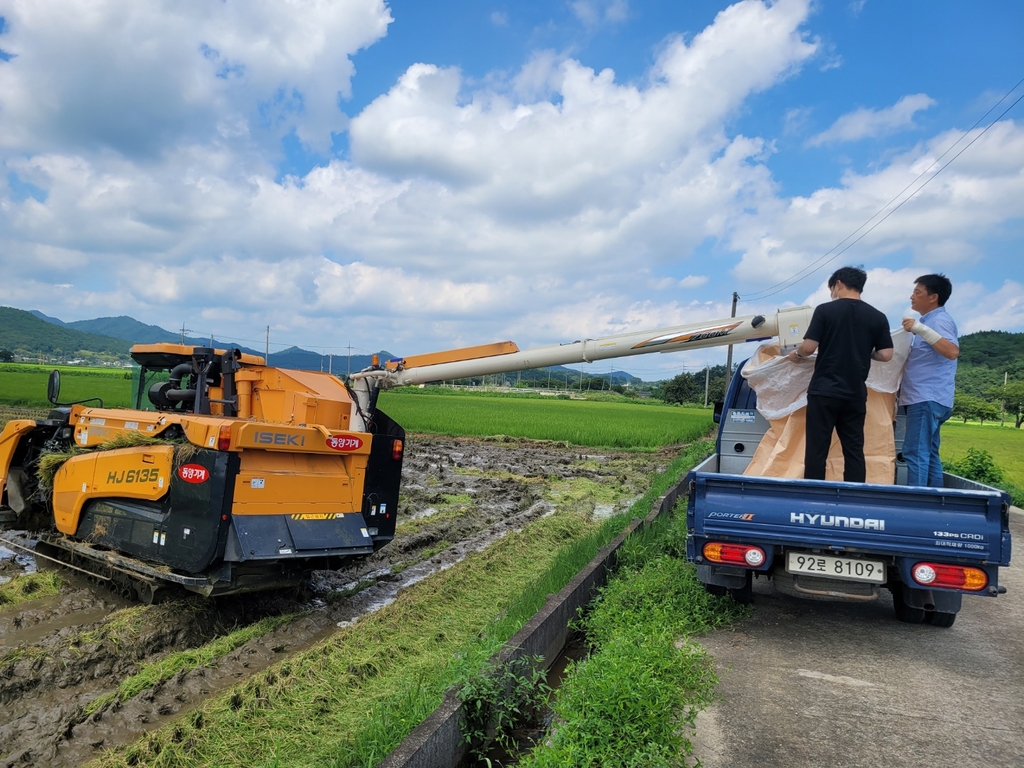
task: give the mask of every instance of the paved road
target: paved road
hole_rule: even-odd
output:
[[[718,702],[697,718],[696,754],[705,768],[858,768],[878,766],[909,768],[1024,768],[1024,554],[1024,512],[1011,511],[1011,532],[1017,548],[1014,564],[1000,573],[1008,593],[997,598],[967,597],[952,629],[896,622],[887,590],[875,604],[859,605],[803,601],[776,594],[766,584],[755,582],[755,615],[732,629],[707,635],[704,643],[714,656],[720,678]]]

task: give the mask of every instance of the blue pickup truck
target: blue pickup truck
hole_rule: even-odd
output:
[[[892,594],[895,615],[900,621],[946,627],[953,625],[964,594],[994,596],[1006,592],[998,583],[999,567],[1010,565],[1009,496],[1003,491],[947,473],[943,489],[905,485],[906,468],[901,460],[902,422],[895,424],[897,460],[893,485],[750,476],[743,474],[769,424],[756,410],[756,394],[738,374],[715,415],[719,428],[715,454],[690,471],[686,481],[689,492],[687,512],[689,559],[697,565],[698,577],[713,594],[730,594],[739,602],[750,602],[753,578],[768,578],[781,593],[816,600],[871,601],[887,588]]]

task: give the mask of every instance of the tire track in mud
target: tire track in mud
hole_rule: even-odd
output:
[[[555,510],[549,496],[553,485],[580,479],[601,484],[617,484],[629,499],[644,492],[650,473],[665,461],[656,455],[595,451],[527,441],[494,441],[413,436],[407,444],[397,539],[375,554],[342,570],[315,572],[306,594],[241,595],[208,600],[193,597],[152,606],[132,608],[104,588],[69,577],[60,596],[0,612],[0,766],[32,765],[78,766],[99,755],[99,750],[129,743],[258,672],[304,650],[394,600],[400,591],[484,548],[503,535]],[[194,648],[265,617],[295,613],[298,617],[201,667],[185,671],[123,702],[84,716],[86,706],[147,664],[177,651]],[[583,505],[590,511],[606,507],[585,494],[561,503]]]

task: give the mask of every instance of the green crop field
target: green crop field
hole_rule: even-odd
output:
[[[490,436],[496,435],[565,441],[579,445],[610,447],[652,449],[668,444],[685,443],[706,435],[713,427],[711,411],[693,408],[568,400],[522,398],[506,399],[467,396],[463,397],[423,394],[412,397],[397,393],[382,393],[378,405],[390,416],[410,431],[451,435]]]
[[[130,371],[126,369],[91,368],[65,366],[55,366],[61,373],[61,388],[60,397],[63,402],[70,402],[93,397],[101,398],[105,406],[125,407],[129,405],[131,389]],[[9,364],[0,366],[0,404],[14,406],[45,408],[49,407],[46,397],[48,377],[53,366]]]
[[[992,456],[997,466],[1001,468],[1008,480],[1024,485],[1024,430],[1014,428],[1011,421],[1007,426],[1000,427],[998,423],[985,425],[969,424],[951,420],[942,427],[940,455],[944,462],[964,458],[968,448],[985,450]]]

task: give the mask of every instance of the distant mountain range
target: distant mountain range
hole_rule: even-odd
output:
[[[0,348],[12,351],[19,358],[42,358],[52,362],[55,357],[69,361],[77,359],[111,362],[125,362],[130,359],[129,350],[133,344],[182,343],[182,334],[169,331],[154,325],[148,325],[128,316],[108,317],[70,322],[65,322],[36,310],[28,311],[0,306]],[[271,351],[269,363],[282,368],[310,370],[332,370],[336,373],[359,370],[370,365],[371,355],[331,356],[295,347],[279,351]],[[238,346],[244,352],[264,357],[264,351],[224,342],[214,338],[212,346],[222,349]],[[183,343],[199,346],[211,346],[210,337],[200,338],[185,334]],[[382,360],[392,357],[391,353],[382,350],[378,354]]]
[[[8,307],[0,307],[0,350],[9,350],[19,358],[44,359],[50,362],[57,358],[69,361],[78,359],[91,361],[124,362],[129,360],[129,350],[132,344],[181,343],[183,334],[166,330],[158,326],[145,324],[129,316],[106,317],[80,321],[66,322],[36,310],[27,311]],[[335,374],[361,370],[371,364],[371,355],[329,356],[297,347],[271,352],[269,363],[280,368],[321,371],[331,369]],[[543,371],[520,373],[521,378],[539,380],[547,376],[547,370],[567,374],[571,380],[578,380],[580,373],[574,368],[554,366]],[[640,383],[641,379],[622,370],[593,376],[619,384]],[[263,356],[264,351],[219,341],[214,337],[212,347],[223,349],[238,346],[243,352]],[[184,343],[197,346],[211,346],[211,339],[184,335]],[[381,350],[378,354],[382,361],[394,357],[393,353]],[[513,373],[507,377],[514,382],[517,374]]]

